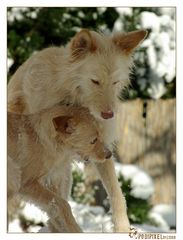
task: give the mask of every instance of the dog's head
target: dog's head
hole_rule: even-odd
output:
[[[95,120],[92,116],[88,114],[84,111],[85,112],[79,112],[74,115],[70,116],[59,116],[55,117],[52,121],[55,129],[57,133],[58,141],[65,146],[79,155],[83,160],[88,161],[86,160],[102,161],[111,157],[112,153],[105,145],[101,137],[97,128],[97,124]]]
[[[118,96],[122,88],[128,86],[130,69],[132,66],[132,60],[131,56],[134,50],[146,36],[147,32],[143,30],[131,32],[126,34],[115,34],[112,36],[105,36],[105,35],[83,29],[70,41],[69,46],[71,59],[70,76],[75,76],[76,92],[77,98],[82,106],[87,107],[96,118],[108,119],[112,118],[115,114]]]

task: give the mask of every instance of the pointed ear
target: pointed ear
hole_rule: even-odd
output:
[[[91,34],[87,29],[83,29],[83,30],[76,34],[71,43],[72,56],[76,58],[80,57],[84,55],[88,52],[94,52],[96,49],[97,48],[95,39],[93,38]]]
[[[52,119],[52,120],[55,130],[62,133],[71,134],[75,131],[76,127],[76,124],[73,118],[69,116],[59,116]]]
[[[140,31],[135,31],[124,34],[115,35],[113,38],[113,41],[116,46],[121,49],[124,53],[129,54],[144,40],[147,35],[148,32],[144,30],[138,30]]]

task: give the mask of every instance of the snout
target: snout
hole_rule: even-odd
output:
[[[113,117],[114,116],[114,112],[110,110],[109,111],[103,112],[101,112],[101,114],[102,118],[107,119],[109,119]]]
[[[105,152],[105,159],[107,159],[111,158],[112,154],[112,152],[108,149],[106,149]]]

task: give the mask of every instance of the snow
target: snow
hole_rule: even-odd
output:
[[[129,165],[122,165],[118,163],[115,164],[115,168],[118,176],[120,173],[125,179],[126,180],[130,179],[131,181],[131,185],[133,189],[132,188],[131,194],[135,197],[143,199],[147,199],[153,194],[154,190],[153,180],[152,179],[148,174],[138,167],[137,166],[128,164]]]
[[[175,16],[176,7],[175,9],[175,7],[161,7],[163,8],[159,8],[159,11],[163,14],[171,16],[174,20]]]
[[[146,90],[150,97],[154,99],[159,99],[166,93],[167,89],[165,85],[166,82],[169,83],[174,80],[176,74],[175,67],[175,46],[176,48],[175,33],[176,29],[175,22],[175,8],[159,8],[160,16],[153,12],[142,11],[140,15],[140,23],[138,27],[139,28],[150,30],[148,36],[141,45],[145,50],[144,54],[137,51],[134,56],[135,60],[140,62],[139,66],[136,70],[138,76],[137,80],[141,90]],[[133,13],[132,8],[115,8],[119,14],[119,18],[115,21],[113,31],[115,32],[119,32],[124,30],[125,20],[125,15],[132,16]],[[143,68],[143,64],[147,66],[143,74],[140,68]]]
[[[73,201],[68,201],[71,207],[74,215],[78,223],[84,232],[113,232],[113,225],[111,217],[111,213],[105,213],[104,207],[98,206],[94,206],[79,204]],[[132,190],[131,194],[138,198],[147,199],[152,195],[154,191],[154,187],[152,178],[145,172],[140,168],[134,165],[123,165],[119,163],[115,163],[115,167],[117,176],[122,175],[126,181],[130,178],[131,182]],[[138,229],[138,232],[171,232],[170,227],[176,227],[176,220],[175,205],[162,204],[158,204],[153,207],[149,213],[149,217],[157,224],[157,227],[146,224],[140,224],[138,225],[134,224],[134,227]],[[29,227],[28,232],[50,232],[46,225],[48,218],[46,214],[32,204],[26,203],[21,213],[24,217],[26,219],[35,223],[34,225]],[[23,232],[20,226],[20,221],[16,219],[9,223],[9,232]],[[73,165],[73,169],[76,170],[83,171],[84,164],[79,162]],[[45,226],[42,228],[36,224],[41,223],[39,222],[44,222]]]
[[[84,232],[113,232],[113,224],[111,218],[111,213],[105,213],[104,207],[98,206],[94,206],[79,204],[73,201],[68,201],[71,207],[74,215],[79,225],[80,225]],[[132,187],[131,194],[138,198],[147,199],[152,195],[154,191],[154,187],[152,178],[145,172],[137,166],[129,164],[123,165],[119,163],[115,163],[115,167],[117,176],[122,175],[126,181],[130,178]],[[146,232],[171,232],[170,227],[176,227],[176,218],[175,205],[171,204],[158,204],[153,207],[149,213],[149,217],[154,220],[157,225],[157,227],[146,224],[138,225],[133,224],[139,231]],[[41,222],[45,224],[45,227],[48,219],[47,215],[31,203],[26,203],[25,206],[21,212],[25,219],[26,219],[35,223],[28,228],[28,232],[49,232],[49,229],[46,227],[42,228],[37,225]],[[9,223],[9,232],[24,232],[21,228],[19,219],[16,219]],[[83,163],[78,162],[73,165],[73,170],[83,171],[84,167]]]
[[[137,80],[141,90],[146,90],[150,97],[154,99],[159,99],[165,94],[167,90],[166,83],[169,83],[174,80],[176,73],[175,67],[176,61],[176,36],[175,34],[176,30],[175,17],[176,9],[172,7],[163,8],[159,8],[159,15],[153,12],[142,11],[140,15],[140,22],[137,28],[150,29],[147,39],[142,43],[141,47],[145,47],[145,55],[141,54],[137,51],[135,55],[136,59],[140,60],[140,68],[137,68],[136,70],[139,76]],[[132,16],[133,12],[133,8],[129,7],[117,7],[116,10],[118,12],[119,16],[114,23],[113,32],[120,32],[124,30],[125,20],[125,16]],[[8,21],[12,22],[16,19],[19,21],[21,21],[23,17],[23,12],[27,11],[26,7],[22,8],[14,7],[11,12],[8,12]],[[38,10],[34,10],[36,11],[27,12],[26,15],[34,19],[37,17]],[[109,31],[105,23],[100,27],[100,31],[108,33]],[[63,17],[66,22],[70,17],[70,15],[64,12]],[[84,18],[85,16],[81,10],[77,13],[80,18]],[[13,63],[12,59],[8,59],[8,69]],[[107,9],[104,7],[98,9],[101,14]],[[73,26],[73,30],[78,31],[81,29],[76,26]],[[146,63],[147,69],[145,69],[143,74],[141,70]],[[26,39],[28,43],[30,39]],[[97,17],[94,12],[94,17]]]
[[[87,205],[79,204],[73,201],[68,201],[71,207],[74,215],[84,232],[113,232],[113,224],[111,218],[111,214],[109,213],[106,214],[102,206],[91,206]],[[148,199],[152,195],[154,188],[152,178],[148,174],[138,167],[133,165],[122,165],[118,163],[115,163],[116,172],[119,177],[120,173],[126,180],[131,179],[132,187],[132,194],[136,197],[144,199]],[[150,218],[154,220],[158,227],[153,226],[146,224],[138,225],[134,225],[139,231],[146,232],[169,232],[171,227],[175,227],[176,224],[175,219],[175,205],[159,204],[152,208],[149,214]],[[42,228],[35,225],[42,222],[46,225],[48,219],[47,215],[35,206],[31,204],[26,203],[24,208],[21,214],[27,219],[34,222],[35,226],[29,227],[28,232],[49,232],[49,229],[46,227]],[[22,232],[19,220],[15,218],[9,225],[9,232]],[[74,165],[74,169],[81,170],[83,169],[83,163],[78,163]]]
[[[77,221],[78,223],[85,232],[112,232],[112,226],[111,217],[105,213],[103,208],[99,206],[89,206],[81,204],[78,204],[74,202],[70,202],[71,207],[73,210],[73,214],[76,218],[77,215]]]
[[[78,12],[78,17],[83,18],[85,17],[85,14],[81,11]]]
[[[72,170],[75,171],[73,170],[78,171],[80,171],[84,173],[84,168],[85,166],[83,162],[80,162],[76,160],[74,160],[72,166]]]
[[[84,232],[113,232],[113,225],[111,221],[111,216],[106,214],[104,214],[104,211],[102,207],[97,207],[85,206],[81,204],[75,204],[77,203],[70,202],[71,205],[73,209],[73,212],[74,216],[77,216],[77,221],[79,225],[80,225]],[[158,226],[154,226],[147,224],[134,224],[130,227],[134,227],[138,229],[138,232],[171,232],[170,227],[166,221],[161,214],[161,213],[156,212],[155,208],[159,209],[159,205],[157,205],[150,215],[154,220]],[[163,208],[164,210],[163,214],[168,213],[169,209],[173,208],[172,207],[171,205],[167,205],[166,208]],[[40,230],[40,232],[49,232],[49,228],[45,227]],[[78,217],[79,215],[83,216],[79,219]],[[94,209],[95,213],[93,211]]]
[[[132,15],[133,11],[132,13],[132,8],[130,7],[120,7],[116,8],[116,10],[119,14],[120,16],[127,15],[129,16]]]
[[[16,18],[18,20],[22,20],[23,18],[23,14],[21,13],[27,10],[27,8],[26,7],[22,8],[24,7],[19,8],[21,7],[16,7],[12,8],[12,10],[10,14],[8,11],[8,21],[13,22]]]
[[[122,20],[120,19],[122,18],[119,18],[115,21],[114,26],[113,32],[118,32],[123,31],[124,25]]]
[[[152,74],[151,77],[152,82],[153,80],[153,84],[151,84],[151,88],[150,86],[147,90],[150,96],[154,99],[158,99],[162,97],[166,91],[166,89],[164,85],[163,80],[157,77]]]
[[[149,218],[150,216],[152,220],[153,219],[156,224],[157,224],[160,229],[161,227],[161,231],[163,232],[167,232],[171,229],[170,228],[168,224],[161,215],[155,212],[150,212],[149,214]]]
[[[147,28],[154,30],[152,31],[159,32],[160,30],[160,20],[158,16],[155,13],[151,12],[147,12],[145,11],[141,13],[141,24],[142,28],[147,29],[149,29]]]
[[[169,226],[174,227],[176,226],[176,208],[174,204],[159,204],[157,205],[156,205],[152,208],[151,213],[156,213],[162,216],[162,218],[166,221]]]
[[[153,225],[143,224],[135,224],[130,227],[134,227],[137,231],[137,232],[141,233],[140,232],[158,233],[170,232],[171,231],[167,230],[166,231],[163,229],[159,227],[151,226]],[[44,226],[46,227],[42,227],[39,231],[39,233],[48,233],[50,232],[48,228],[49,227]]]
[[[46,222],[48,219],[47,215],[34,205],[29,203],[27,203],[24,208],[23,210],[23,214],[26,218],[26,219],[30,220],[34,219],[35,223],[44,222]]]
[[[23,231],[20,225],[20,220],[18,219],[14,219],[14,220],[10,222],[8,228],[8,232],[16,233],[20,233],[23,232]]]
[[[77,220],[78,224],[80,225],[84,232],[113,232],[113,224],[111,220],[111,214],[106,214],[103,208],[99,206],[91,206],[80,204],[75,203],[77,202],[69,201],[71,207],[74,215]],[[150,212],[149,216],[155,221],[158,226],[157,227],[147,224],[133,224],[134,227],[138,229],[139,232],[171,232],[170,228],[171,226],[175,227],[175,206],[166,204],[161,204],[154,206]],[[25,207],[22,212],[22,215],[27,219],[34,221],[35,223],[39,223],[41,221],[46,225],[47,218],[46,214],[33,205],[28,203],[27,203]],[[16,233],[24,231],[20,228],[20,223],[18,219],[16,219],[9,223],[9,232]],[[42,228],[39,226],[32,226],[27,230],[30,232],[49,232],[49,230],[46,226]]]
[[[119,14],[119,18],[115,21],[113,29],[113,32],[118,32],[123,31],[124,27],[124,22],[123,24],[124,20],[123,19],[124,15],[129,16],[132,14],[132,8],[126,7],[122,7],[124,8],[116,8],[116,10]]]
[[[141,46],[148,48],[146,49],[148,64],[150,69],[148,79],[146,79],[147,87],[148,85],[147,91],[152,99],[157,99],[163,96],[166,92],[165,82],[171,82],[174,78],[176,73],[175,70],[175,18],[174,20],[175,14],[175,8],[168,8],[161,11],[163,15],[159,16],[154,13],[145,11],[141,13],[140,20],[142,28],[150,29],[151,31],[148,37]],[[139,79],[139,85],[141,82]],[[143,83],[143,89],[144,87],[144,81]],[[168,13],[171,12],[171,15]]]
[[[169,228],[160,227],[156,227],[148,224],[134,224],[134,227],[138,229],[138,232],[149,232],[153,233],[157,232],[159,233],[170,232]]]
[[[8,12],[8,21],[13,22],[16,18],[16,20],[21,21],[23,18],[24,17],[22,13],[26,12],[29,9],[26,7],[13,7],[11,12],[12,13]],[[33,19],[37,18],[37,11],[39,10],[34,10],[36,11],[27,12],[27,16],[31,17]]]
[[[9,58],[7,60],[7,67],[8,71],[9,69],[12,65],[14,62],[14,60]]]
[[[73,211],[73,214],[76,218],[78,223],[85,232],[112,232],[112,227],[113,225],[111,221],[111,216],[106,214],[103,208],[99,206],[89,206],[81,204],[78,204],[72,201],[68,201]],[[45,213],[44,213],[34,205],[27,203],[22,211],[22,215],[27,219],[33,221],[36,225],[36,223],[43,222],[45,225],[48,219],[48,218]],[[14,219],[9,225],[9,232],[23,232],[23,231],[20,226],[20,222],[18,219]],[[49,232],[49,230],[46,226],[42,229],[38,226],[32,226],[27,230],[30,232]]]
[[[106,7],[99,7],[97,8],[99,12],[101,15],[106,11]]]
[[[111,216],[106,214],[104,214],[104,209],[101,207],[96,207],[86,206],[81,204],[77,204],[73,202],[69,202],[72,207],[74,216],[77,216],[77,221],[79,225],[80,225],[84,232],[113,232],[113,225],[111,221]],[[159,226],[154,226],[147,224],[133,224],[132,228],[133,227],[137,228],[139,233],[140,232],[170,232],[170,227],[166,221],[161,214],[161,213],[156,212],[156,208],[159,209],[159,205],[157,205],[150,215],[158,225]],[[168,205],[167,204],[166,208],[163,208],[163,214],[170,212],[168,211],[174,206]],[[40,232],[49,232],[49,228],[45,227],[41,229],[40,228]],[[78,219],[78,216],[82,216],[80,217]]]
[[[175,9],[171,9],[172,16],[168,15],[166,10],[163,15],[158,17],[155,13],[147,12],[141,12],[141,23],[142,27],[147,29],[151,29],[151,33],[149,34],[148,39],[144,41],[143,46],[148,47],[146,48],[148,62],[150,69],[149,77],[146,82],[150,85],[147,90],[149,94],[153,99],[157,99],[163,96],[166,92],[165,82],[171,82],[174,78],[176,73],[175,70],[175,22],[174,18],[175,14]]]

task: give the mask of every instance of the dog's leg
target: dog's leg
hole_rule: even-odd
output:
[[[107,192],[109,197],[112,210],[112,215],[114,226],[114,231],[117,232],[129,232],[130,228],[130,226],[127,214],[126,203],[125,199],[123,195],[116,175],[113,161],[111,159],[101,163],[95,163],[95,166],[98,171],[104,186]]]
[[[21,179],[21,171],[18,165],[14,162],[12,158],[8,156],[7,163],[7,174],[8,178],[7,185],[7,190],[8,200],[10,200],[14,195],[14,194],[18,193],[19,189],[20,189]]]
[[[76,232],[82,232],[80,228],[76,222],[72,214],[72,212],[70,206],[67,201],[61,198],[57,195],[44,187],[43,187],[39,182],[35,181],[33,182],[22,189],[20,191],[23,195],[27,196],[29,200],[31,198],[35,204],[36,204],[43,209],[43,211],[47,212],[47,213],[50,218],[50,226],[54,226],[49,230],[53,231],[62,232],[62,231],[75,233]]]

